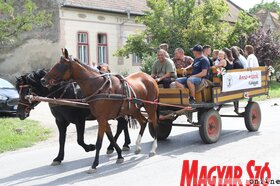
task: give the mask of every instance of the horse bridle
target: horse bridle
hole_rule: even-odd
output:
[[[21,97],[18,103],[20,105],[26,106],[25,110],[29,111],[28,112],[36,107],[39,103],[40,102],[38,102],[34,104],[30,104],[33,103],[29,101],[24,98],[23,100],[22,97]],[[27,88],[28,86],[30,92],[30,87],[32,86],[28,85],[19,85],[19,94],[21,95],[22,88]],[[33,91],[32,94],[32,95],[36,95]],[[22,101],[25,100],[27,101]]]
[[[21,97],[18,103],[19,105],[23,105],[26,106],[26,111],[29,112],[29,111],[34,109],[40,102],[36,102],[35,104],[32,104],[32,102],[27,100],[24,98],[23,100]],[[60,98],[62,98],[66,92],[69,87],[72,86],[75,91],[74,83],[75,82],[70,82],[68,83],[64,86],[63,86],[56,90],[48,94],[46,97],[49,97],[54,94],[63,89],[64,89],[61,95],[60,94]],[[28,85],[20,85],[19,87],[20,89],[19,94],[21,94],[22,88],[26,88],[27,87],[29,88],[29,92],[28,95],[38,96],[37,94],[31,91],[30,92],[31,86],[27,84]],[[75,92],[74,90],[76,99],[77,99],[77,94],[76,90]],[[24,100],[26,101],[23,101]]]

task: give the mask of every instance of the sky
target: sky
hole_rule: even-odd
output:
[[[230,0],[233,2],[237,5],[246,10],[248,10],[254,6],[256,4],[258,4],[262,2],[262,0]],[[264,0],[264,2],[273,2],[273,0],[268,0]],[[280,3],[280,0],[274,0],[275,1]]]

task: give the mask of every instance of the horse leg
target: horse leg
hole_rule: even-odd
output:
[[[107,127],[106,125],[108,124],[106,120],[98,120],[98,134],[96,144],[96,153],[94,161],[88,172],[90,174],[94,173],[96,172],[96,168],[99,164],[99,160],[100,148],[101,150],[104,135],[104,131],[105,132]]]
[[[91,144],[87,145],[86,143],[85,145],[84,138],[85,124],[85,120],[82,120],[75,124],[77,133],[77,143],[81,146],[83,147],[86,152],[93,151],[95,150],[95,145]]]
[[[118,145],[117,144],[113,136],[110,125],[107,123],[106,132],[106,134],[111,144],[113,144],[113,146],[116,150],[118,155],[118,158],[116,163],[121,163],[125,160],[124,159],[122,156],[122,151]]]
[[[114,137],[115,142],[116,142],[123,129],[122,123],[121,123],[119,119],[117,119],[118,123],[117,125],[117,129],[116,133]],[[114,151],[114,147],[113,143],[110,142],[110,144],[107,149],[107,154],[112,154]]]
[[[123,119],[122,123],[124,132],[125,142],[123,146],[122,151],[129,151],[130,149],[129,145],[131,142],[128,129],[128,121],[124,119]]]
[[[61,164],[61,162],[64,158],[64,152],[65,144],[66,134],[67,128],[70,123],[66,121],[62,120],[56,119],[56,123],[59,131],[59,152],[57,156],[53,161],[51,165],[54,166]]]
[[[146,128],[147,120],[141,113],[138,109],[137,111],[133,116],[137,121],[138,119],[138,121],[140,125],[140,131],[138,137],[136,141],[135,154],[139,154],[141,152],[141,148],[140,143],[141,145],[141,139],[143,135],[145,128]]]
[[[145,105],[145,110],[147,111],[149,118],[152,122],[153,123],[148,123],[153,125],[154,133],[155,131],[154,135],[155,134],[153,143],[152,148],[149,154],[150,157],[154,156],[156,154],[157,144],[157,113],[156,115],[157,106],[155,105],[147,105],[146,107]]]

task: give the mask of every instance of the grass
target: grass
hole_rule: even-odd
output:
[[[280,82],[272,81],[270,85],[269,94],[269,98],[280,98]],[[262,96],[256,97],[252,100],[261,101],[268,99],[268,96],[264,95]]]
[[[15,150],[21,148],[32,146],[35,142],[46,140],[49,136],[50,132],[50,130],[43,127],[36,121],[25,119],[27,120],[20,120],[16,118],[0,118],[0,153],[2,153],[6,151],[10,151]]]

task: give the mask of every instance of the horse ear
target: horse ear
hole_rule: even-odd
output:
[[[65,58],[67,58],[68,60],[69,56],[68,51],[65,47],[64,49],[64,54]]]

